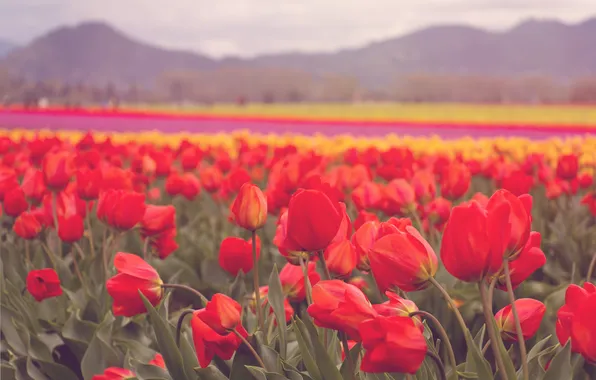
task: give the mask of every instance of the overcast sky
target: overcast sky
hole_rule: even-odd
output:
[[[402,34],[430,25],[459,23],[478,26],[494,30],[503,30],[527,18],[553,18],[574,23],[596,15],[596,0],[167,0],[0,0],[0,37],[22,44],[54,27],[66,24],[72,25],[87,20],[101,20],[106,21],[135,38],[167,47],[188,49],[203,52],[213,56],[232,55],[251,56],[257,54],[285,51],[325,51],[357,46],[373,41]]]

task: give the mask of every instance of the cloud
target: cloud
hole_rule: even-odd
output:
[[[201,51],[216,56],[233,54],[250,55],[283,51],[323,51],[355,46],[405,33],[428,25],[460,23],[498,30],[510,27],[524,18],[556,18],[568,22],[576,22],[596,13],[596,0],[348,0],[303,0],[299,2],[287,2],[275,0],[150,0],[4,0],[0,2],[0,37],[23,43],[59,25],[76,23],[87,20],[104,20],[136,38],[163,46]]]

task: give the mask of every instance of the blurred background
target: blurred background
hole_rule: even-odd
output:
[[[179,0],[168,2],[133,0],[2,0],[0,4],[0,103],[5,107],[21,105],[31,108],[54,106],[64,107],[142,105],[172,105],[188,107],[206,107],[218,103],[229,103],[239,106],[256,103],[450,102],[504,104],[593,104],[596,99],[596,0],[349,0],[309,0],[285,3],[272,0],[229,0],[223,1]]]

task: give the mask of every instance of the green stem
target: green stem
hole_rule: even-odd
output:
[[[256,230],[252,230],[252,248],[253,270],[253,285],[255,294],[256,306],[256,312],[259,329],[264,332],[264,322],[261,301],[259,282],[259,268],[257,254]]]
[[[590,282],[592,278],[593,273],[596,266],[596,251],[593,255],[591,262],[590,262],[586,278],[586,282]]]
[[[441,380],[446,380],[447,378],[446,376],[446,372],[443,364],[441,360],[436,354],[431,351],[427,351],[426,355],[434,361],[437,367],[439,376]]]
[[[180,289],[185,290],[194,294],[200,298],[203,303],[203,305],[205,305],[209,302],[207,298],[200,292],[197,290],[190,287],[190,286],[178,284],[162,284],[161,287],[163,288]]]
[[[143,257],[146,262],[147,260],[148,252],[148,248],[150,239],[149,237],[146,237],[143,246]]]
[[[450,363],[454,372],[455,370],[456,372],[457,364],[453,348],[448,335],[446,331],[438,319],[433,315],[427,312],[423,311],[416,311],[409,314],[410,318],[419,315],[424,317],[427,319],[432,321],[446,347]]]
[[[177,325],[176,336],[176,344],[179,348],[180,346],[180,341],[181,335],[184,319],[187,315],[194,313],[194,310],[184,310],[180,315],[178,319]]]
[[[310,281],[308,275],[308,262],[303,258],[305,257],[300,256],[300,264],[303,270],[304,282],[307,304],[310,305],[312,304],[312,290]]]
[[[252,346],[238,331],[234,329],[232,332],[241,339],[241,340],[251,352],[254,357],[259,364],[263,369],[267,369],[263,361],[259,355]]]
[[[318,254],[326,277],[325,279],[327,280],[331,280],[332,278],[325,259],[324,252],[322,249]]]
[[[494,317],[492,311],[492,304],[489,303],[487,288],[484,282],[482,280],[478,285],[480,292],[485,320],[486,325],[486,329],[488,333],[492,348],[495,359],[496,365],[500,374],[502,378],[507,378],[507,374],[503,359],[500,353],[496,334],[494,326]]]
[[[91,211],[88,206],[89,202],[87,202],[86,218],[88,233],[89,233],[88,238],[92,257],[95,257],[95,251],[93,235],[92,229],[91,216]]]
[[[348,343],[347,334],[343,333],[344,332],[339,332],[341,338],[344,354],[346,358],[348,364],[348,368],[350,373],[350,378],[353,380],[355,379],[355,376],[354,371],[355,367],[350,354],[350,351]]]
[[[512,285],[510,272],[508,259],[504,259],[504,263],[503,263],[505,274],[507,287],[507,291],[511,305],[511,309],[515,322],[517,337],[520,350],[520,359],[522,363],[522,367],[523,377],[524,380],[529,380],[529,369],[527,361],[527,351],[519,317],[515,303],[515,297]]]
[[[451,307],[461,328],[464,333],[469,332],[466,324],[457,306],[446,290],[432,277],[428,281],[436,288],[440,291],[442,295],[445,300]]]

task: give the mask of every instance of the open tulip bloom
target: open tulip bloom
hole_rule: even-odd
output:
[[[458,380],[463,378],[517,380],[596,379],[596,189],[594,179],[596,164],[596,139],[586,137],[549,143],[499,139],[468,141],[332,138],[234,135],[146,134],[53,133],[0,130],[0,242],[3,379],[98,380],[153,379],[194,380],[306,379],[319,380],[393,379]]]

